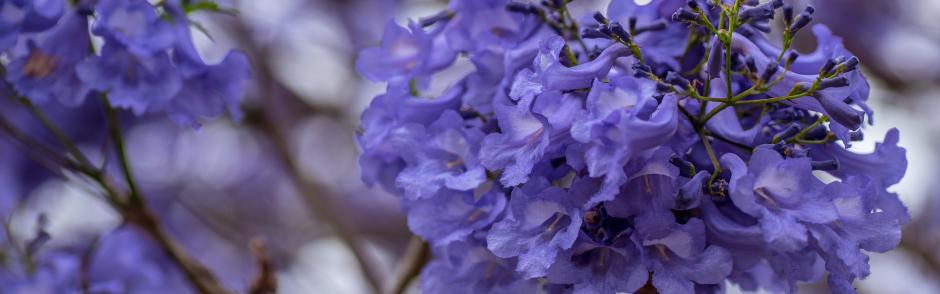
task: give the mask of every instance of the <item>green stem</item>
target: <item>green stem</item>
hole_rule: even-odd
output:
[[[125,143],[120,124],[120,120],[117,110],[113,108],[106,95],[102,95],[100,99],[106,112],[109,125],[108,130],[111,138],[114,143],[118,158],[124,177],[129,189],[129,200],[132,202],[143,202],[139,189],[132,171],[126,149]]]
[[[584,42],[580,35],[580,29],[578,24],[575,20],[573,16],[567,6],[567,1],[563,1],[560,10],[564,23],[567,19],[566,21],[571,24],[565,26],[569,28],[569,32],[579,44],[582,48],[585,54],[588,54],[590,51],[587,46]]]
[[[812,124],[803,129],[787,142],[796,143],[802,140],[803,135],[804,136],[814,129],[819,126],[823,123],[829,120],[827,116],[821,116]],[[829,137],[828,133],[826,138],[819,141],[828,141]],[[803,140],[803,142],[816,142],[811,140]]]
[[[809,92],[802,92],[800,93],[784,96],[775,97],[763,99],[738,101],[732,102],[736,105],[762,104],[779,102],[784,101],[790,100],[806,96],[810,94]]]
[[[704,126],[698,126],[696,130],[703,144],[711,162],[714,168],[714,171],[711,176],[709,180],[708,185],[710,192],[712,189],[712,183],[717,179],[721,172],[722,168],[718,159],[712,147],[704,130]]]
[[[710,111],[703,117],[698,120],[698,124],[703,126],[712,118],[720,112],[729,107],[733,105],[732,104],[726,103],[722,103],[722,104],[714,108]]]

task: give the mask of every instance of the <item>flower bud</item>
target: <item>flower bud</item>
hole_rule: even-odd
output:
[[[833,78],[829,78],[821,80],[819,84],[819,89],[835,88],[848,86],[849,82],[847,78],[843,77],[835,77]]]
[[[831,171],[838,170],[840,165],[839,166],[839,162],[836,160],[827,160],[823,161],[813,161],[811,162],[811,166],[813,170],[826,171]]]
[[[796,33],[811,22],[813,14],[815,10],[811,6],[807,6],[803,12],[799,14],[790,26],[789,29],[792,34]]]
[[[601,12],[597,11],[595,11],[592,16],[598,23],[603,24],[605,25],[609,23],[609,21]]]
[[[678,86],[683,90],[687,90],[691,88],[691,84],[689,80],[683,77],[677,73],[675,72],[669,72],[666,77],[666,82]]]

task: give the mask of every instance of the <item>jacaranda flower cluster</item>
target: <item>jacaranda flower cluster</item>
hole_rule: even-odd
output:
[[[71,106],[81,105],[92,93],[107,93],[109,102],[116,107],[128,109],[139,115],[150,112],[164,112],[178,124],[198,126],[200,118],[217,117],[227,112],[237,117],[242,84],[248,77],[248,61],[240,52],[230,52],[219,64],[207,64],[197,52],[190,32],[191,26],[180,0],[163,1],[158,7],[144,0],[119,0],[77,1],[73,4],[58,0],[45,1],[4,1],[0,21],[0,50],[7,52],[11,61],[6,70],[6,77],[19,94],[38,104],[54,101]],[[92,45],[92,35],[103,39],[103,45],[99,46]]]
[[[627,0],[611,1],[606,12],[580,16],[570,13],[567,0],[520,2],[501,0],[453,0],[446,12],[402,26],[389,22],[380,45],[361,52],[356,66],[365,78],[389,85],[362,114],[362,131],[358,138],[363,179],[401,197],[411,231],[433,245],[433,257],[422,273],[422,288],[428,293],[614,293],[656,289],[661,293],[720,293],[729,282],[747,290],[795,293],[798,282],[827,280],[833,293],[855,293],[852,282],[870,274],[867,252],[886,252],[900,243],[900,227],[910,219],[906,208],[888,188],[900,181],[908,164],[896,130],[890,130],[871,155],[852,152],[852,143],[863,139],[862,126],[872,123],[872,110],[866,104],[870,88],[859,68],[859,62],[825,26],[811,26],[813,7],[794,7],[781,1],[703,0],[661,0],[643,6]],[[790,48],[795,35],[812,31],[819,46],[813,52],[801,54]],[[457,71],[464,74],[440,93],[430,90]]]
[[[159,291],[177,293],[229,293],[211,273],[169,234],[153,209],[134,178],[121,126],[124,121],[121,111],[127,109],[138,116],[153,113],[164,115],[183,127],[195,127],[205,120],[227,114],[237,118],[244,85],[250,74],[247,57],[239,51],[231,51],[219,62],[206,62],[196,48],[191,31],[200,27],[189,19],[187,14],[199,10],[222,11],[214,2],[183,0],[148,1],[140,0],[0,0],[0,156],[0,293],[138,293]],[[46,217],[47,207],[36,207],[39,185],[59,187],[52,176],[65,176],[97,197],[78,200],[91,207],[95,204],[106,205],[114,211],[82,211],[77,214],[95,214],[89,219],[119,218],[121,226],[99,235],[77,228],[72,236],[54,235],[46,231],[53,217]],[[29,212],[39,214],[34,226],[22,224]],[[172,150],[173,145],[154,146],[163,150]],[[52,201],[61,204],[68,194]],[[84,218],[77,225],[87,225]]]

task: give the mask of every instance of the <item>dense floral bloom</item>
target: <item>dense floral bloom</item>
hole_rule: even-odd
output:
[[[218,64],[207,64],[197,51],[191,33],[191,25],[179,1],[165,1],[158,7],[144,0],[104,0],[92,2],[81,1],[72,7],[59,0],[43,1],[7,1],[2,4],[3,19],[0,28],[0,49],[8,49],[11,60],[7,69],[7,78],[18,93],[38,104],[56,101],[69,106],[79,106],[91,93],[106,94],[112,106],[129,109],[138,115],[151,112],[164,112],[177,123],[188,126],[198,126],[202,118],[216,117],[229,112],[235,119],[240,117],[239,105],[243,84],[249,77],[248,60],[240,51],[232,51]],[[105,41],[99,48],[94,48],[89,31],[89,21],[93,17],[90,32]]]
[[[898,146],[898,130],[891,130],[872,155],[852,152],[852,142],[861,140],[864,124],[872,124],[868,82],[858,69],[859,62],[825,26],[812,26],[819,48],[803,55],[790,48],[793,37],[807,27],[815,11],[811,6],[798,10],[780,1],[691,1],[667,0],[640,6],[632,1],[612,1],[606,14],[598,12],[579,18],[569,12],[567,2],[453,1],[448,10],[428,19],[409,22],[408,30],[389,22],[381,47],[364,49],[356,66],[370,80],[388,82],[388,91],[376,98],[362,116],[363,131],[358,137],[364,181],[401,196],[412,231],[434,245],[435,257],[424,271],[423,288],[430,293],[449,292],[448,284],[470,292],[530,292],[534,287],[550,293],[616,293],[653,287],[662,293],[721,292],[726,280],[750,291],[795,292],[797,283],[827,279],[834,293],[854,293],[851,282],[869,275],[866,252],[886,252],[900,242],[900,226],[909,220],[907,209],[888,188],[902,179],[907,164],[905,150]],[[456,54],[470,60],[473,70],[434,98],[422,94],[446,68],[461,66]],[[769,20],[783,16],[782,42],[774,42]]]
[[[119,169],[110,146],[124,153],[119,111],[111,112],[106,125],[101,104],[129,109],[138,115],[151,112],[163,113],[183,126],[197,126],[201,119],[228,112],[237,115],[244,81],[248,78],[248,61],[240,52],[232,51],[218,64],[207,64],[197,52],[190,33],[192,26],[182,5],[192,5],[175,1],[115,0],[81,1],[51,0],[0,0],[0,45],[4,82],[0,87],[0,251],[0,293],[119,293],[196,292],[186,276],[186,270],[168,254],[168,243],[160,243],[152,231],[142,230],[133,220],[118,224],[120,217],[142,216],[125,211],[125,199],[116,192],[101,193],[112,197],[82,199],[81,208],[114,208],[113,214],[81,211],[81,222],[60,221],[69,212],[49,207],[61,204],[84,194],[66,190],[81,186],[91,195],[101,191],[92,184],[95,177],[111,177],[107,172]],[[167,204],[158,198],[142,201],[154,206],[145,218],[156,218],[158,213],[166,223],[179,222],[177,213],[163,211]],[[65,156],[46,134],[52,132],[59,145],[76,146]],[[129,176],[112,184],[119,190],[135,181]],[[244,280],[247,275],[232,269],[224,274],[237,273],[223,279]],[[207,244],[206,234],[191,234],[199,236],[198,243]],[[252,270],[247,261],[233,268]],[[87,152],[86,147],[92,147],[103,152]],[[171,144],[162,144],[161,149],[173,149]],[[172,246],[187,246],[193,239]],[[192,219],[188,224],[178,226],[192,229]],[[89,225],[75,229],[71,225]],[[133,127],[135,122],[121,124]],[[274,194],[270,191],[252,194]]]

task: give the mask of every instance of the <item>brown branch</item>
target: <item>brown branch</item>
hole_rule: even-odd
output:
[[[423,268],[429,260],[430,256],[430,251],[429,244],[417,236],[411,238],[403,256],[396,269],[396,276],[387,287],[384,293],[393,294],[399,294],[403,293],[414,278],[418,276]]]
[[[14,144],[19,145],[20,149],[27,153],[27,156],[45,167],[57,175],[62,175],[58,168],[65,166],[72,166],[71,162],[66,157],[62,156],[49,147],[40,142],[33,139],[18,129],[0,114],[0,131],[7,134]]]
[[[154,240],[173,262],[178,265],[186,277],[197,291],[204,294],[227,294],[231,292],[223,288],[221,284],[210,271],[189,254],[184,248],[172,239],[159,223],[155,214],[141,202],[130,202],[121,212],[126,222],[139,228]]]
[[[265,118],[262,125],[272,138],[272,144],[277,148],[277,155],[287,171],[292,181],[300,192],[302,199],[311,213],[332,228],[337,237],[350,249],[359,265],[364,277],[374,292],[379,293],[380,278],[375,271],[375,263],[366,253],[358,236],[353,233],[348,226],[336,213],[333,203],[330,189],[304,178],[300,171],[300,167],[291,155],[291,151],[284,136],[280,131],[286,128],[275,127],[269,118]]]
[[[352,252],[372,292],[379,293],[381,289],[380,276],[376,271],[375,262],[366,253],[358,236],[353,233],[341,217],[336,214],[335,206],[332,202],[333,197],[329,188],[304,178],[287,140],[289,136],[286,132],[294,127],[296,122],[311,115],[318,114],[340,119],[345,115],[341,109],[336,109],[319,107],[315,108],[304,102],[301,97],[277,80],[274,70],[267,61],[270,56],[268,48],[260,46],[251,39],[251,31],[242,19],[235,19],[227,26],[240,43],[239,47],[246,51],[247,55],[252,56],[254,77],[260,93],[265,93],[262,110],[257,113],[257,120],[253,121],[270,136],[272,144],[276,147],[276,154],[296,187],[310,212],[331,228],[336,235]]]
[[[258,267],[259,271],[257,276],[250,287],[248,291],[249,294],[273,294],[277,292],[278,285],[274,268],[271,260],[266,251],[264,243],[261,239],[253,239],[250,244],[253,254],[258,258]]]
[[[144,201],[126,201],[129,195],[120,188],[110,176],[92,166],[80,164],[56,153],[44,145],[26,135],[0,115],[0,129],[20,145],[29,156],[55,173],[59,173],[59,168],[71,170],[89,177],[99,184],[105,191],[105,197],[109,204],[122,215],[125,221],[139,228],[156,242],[182,271],[200,294],[226,294],[231,293],[223,288],[210,271],[188,254],[185,249],[171,238],[159,224],[156,216],[145,205]],[[45,163],[53,163],[56,165],[49,165]]]

